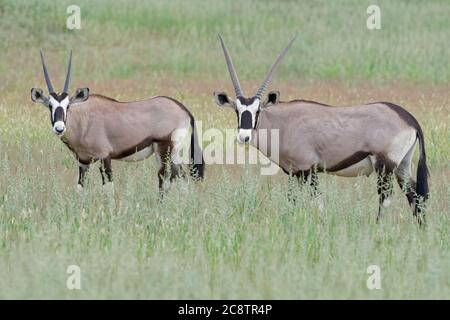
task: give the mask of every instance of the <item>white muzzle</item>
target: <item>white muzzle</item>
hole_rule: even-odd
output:
[[[238,131],[237,138],[238,142],[242,144],[247,143],[248,143],[251,141],[252,133],[252,129],[239,129]]]
[[[53,132],[58,135],[62,135],[65,131],[66,129],[65,125],[63,121],[58,121],[54,123],[53,128]]]

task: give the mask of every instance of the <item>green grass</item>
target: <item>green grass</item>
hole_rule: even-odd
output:
[[[0,69],[8,75],[11,60],[17,62],[27,68],[17,76],[21,79],[34,75],[38,64],[37,48],[42,47],[47,53],[48,59],[56,64],[51,70],[61,70],[69,48],[75,49],[75,78],[89,81],[108,78],[112,75],[119,78],[134,77],[148,78],[149,73],[162,73],[176,77],[181,76],[215,78],[221,75],[225,81],[227,76],[217,36],[219,32],[224,36],[242,78],[253,80],[263,77],[276,55],[295,33],[299,36],[277,76],[281,79],[337,79],[349,81],[364,79],[387,81],[394,79],[418,82],[449,83],[450,77],[448,36],[450,32],[450,3],[442,1],[316,1],[312,4],[305,1],[276,2],[272,1],[124,1],[78,1],[81,11],[82,29],[76,32],[65,29],[66,9],[71,1],[1,1],[0,13],[0,48],[4,57],[0,63]],[[374,2],[381,7],[382,30],[371,31],[366,28],[366,8]]]
[[[72,1],[0,1],[0,214],[0,298],[292,298],[380,299],[429,298],[448,299],[450,295],[450,168],[449,65],[450,5],[447,1],[283,1],[145,1],[77,1],[82,11],[82,31],[65,30],[66,8]],[[205,128],[235,128],[235,115],[213,106],[212,90],[230,90],[231,86],[217,38],[218,31],[225,37],[245,88],[255,88],[279,51],[296,31],[300,35],[276,76],[274,83],[284,98],[303,98],[343,105],[385,100],[403,105],[417,117],[424,129],[431,174],[431,196],[428,209],[428,225],[423,231],[414,223],[405,198],[397,188],[391,205],[381,223],[375,223],[378,202],[374,177],[351,179],[319,176],[325,207],[321,214],[316,202],[281,174],[271,177],[261,177],[256,166],[208,166],[204,183],[179,180],[162,201],[158,203],[156,169],[152,159],[136,164],[113,163],[115,179],[115,194],[102,190],[97,164],[91,168],[87,189],[80,195],[75,190],[77,167],[70,151],[51,134],[47,110],[30,102],[29,89],[34,86],[44,87],[38,52],[43,47],[55,87],[62,88],[68,49],[74,48],[73,88],[84,86],[118,99],[129,100],[160,94],[172,96],[186,104]],[[374,2],[382,9],[382,31],[366,30],[366,7]],[[67,267],[73,263],[81,267],[81,291],[66,289]],[[367,290],[368,265],[377,265],[381,268],[382,290]],[[289,203],[286,195],[289,187],[293,187],[298,201]]]
[[[416,226],[406,205],[406,199],[397,192],[393,204],[382,223],[375,224],[376,203],[375,178],[339,181],[330,177],[321,179],[326,211],[319,213],[315,202],[298,189],[296,203],[288,202],[286,196],[288,185],[284,178],[260,179],[255,169],[239,170],[241,176],[232,178],[229,170],[210,168],[207,179],[202,185],[179,181],[161,204],[157,202],[155,169],[151,160],[138,165],[117,165],[114,197],[102,191],[97,170],[92,170],[87,191],[78,195],[73,184],[75,168],[65,165],[68,155],[55,147],[56,156],[22,154],[14,161],[2,159],[1,177],[2,195],[0,202],[0,249],[2,253],[0,285],[0,298],[295,298],[448,298],[450,281],[448,198],[450,194],[446,181],[434,176],[434,190],[427,229],[421,230]],[[81,267],[82,291],[70,291],[65,287],[66,269],[71,263]],[[373,264],[380,266],[382,274],[382,290],[368,290],[366,268]],[[15,172],[27,172],[26,177]]]

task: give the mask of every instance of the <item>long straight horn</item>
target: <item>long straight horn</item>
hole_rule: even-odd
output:
[[[45,80],[48,88],[49,93],[54,93],[54,90],[48,73],[45,62],[43,55],[42,50],[40,50],[40,55],[43,68]]]
[[[237,97],[242,97],[243,95],[237,75],[230,56],[225,44],[220,34],[218,36],[220,40],[222,48],[223,49],[227,65],[230,75],[234,88],[236,96]]]
[[[68,91],[71,75],[71,71],[72,53],[72,49],[70,52],[68,67],[66,78],[63,91],[64,93],[68,93]]]
[[[258,90],[255,95],[258,99],[260,99],[267,88],[275,72],[282,60],[285,55],[289,49],[291,47],[297,36],[296,34],[284,50],[280,53],[278,57],[273,64],[266,77],[263,83]]]

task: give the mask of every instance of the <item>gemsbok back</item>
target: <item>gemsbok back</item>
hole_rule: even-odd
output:
[[[111,160],[134,161],[142,160],[155,153],[159,169],[158,174],[160,191],[166,189],[172,180],[179,175],[184,175],[181,166],[180,150],[184,139],[191,129],[190,146],[190,155],[191,173],[195,178],[202,179],[204,174],[204,164],[202,152],[198,143],[196,126],[194,118],[185,106],[176,100],[165,96],[159,96],[140,101],[126,102],[120,102],[108,97],[96,94],[89,94],[89,88],[76,89],[75,94],[69,98],[68,92],[71,75],[71,69],[72,51],[70,54],[66,79],[62,93],[56,93],[52,85],[47,69],[43,55],[41,50],[40,54],[45,79],[49,93],[48,97],[44,96],[43,89],[31,88],[31,98],[33,102],[40,103],[49,109],[53,132],[61,139],[74,154],[79,164],[78,188],[83,188],[86,173],[90,165],[97,160],[101,161],[100,171],[103,183],[112,182],[112,171]]]
[[[397,105],[386,102],[379,102],[349,107],[337,107],[307,100],[279,101],[280,93],[276,91],[269,92],[266,99],[262,102],[262,97],[282,59],[292,44],[295,37],[281,53],[272,66],[263,83],[254,96],[246,97],[243,93],[232,60],[221,36],[219,37],[236,96],[234,101],[225,92],[214,92],[215,101],[219,106],[232,108],[237,113],[238,129],[237,140],[241,143],[251,143],[270,159],[280,166],[287,173],[296,176],[301,183],[311,185],[313,193],[317,193],[317,172],[326,172],[344,177],[368,176],[375,171],[377,175],[377,188],[379,196],[379,207],[377,221],[382,217],[382,207],[389,205],[392,192],[392,177],[394,174],[400,186],[405,193],[414,215],[421,225],[424,220],[424,203],[429,194],[428,181],[428,173],[423,132],[418,122],[408,111]],[[274,147],[266,141],[258,141],[259,131],[269,132],[274,129],[279,131],[278,157],[274,157]],[[421,147],[417,169],[416,180],[412,176],[411,168],[414,151],[417,144]]]

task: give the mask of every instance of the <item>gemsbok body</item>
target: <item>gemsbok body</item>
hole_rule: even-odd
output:
[[[289,44],[279,56],[273,65],[262,85],[252,98],[245,97],[241,88],[230,56],[221,36],[220,40],[236,95],[236,100],[232,100],[225,92],[214,92],[215,101],[218,105],[230,107],[237,113],[238,129],[237,140],[241,143],[251,143],[270,159],[279,165],[286,173],[294,175],[303,183],[311,185],[315,194],[317,187],[317,172],[325,172],[347,177],[368,176],[374,172],[379,176],[377,180],[379,199],[378,221],[382,214],[382,208],[389,204],[392,191],[392,177],[394,174],[400,186],[405,193],[414,215],[421,225],[424,218],[423,205],[428,196],[428,173],[423,132],[417,120],[408,112],[400,106],[386,102],[380,102],[350,107],[337,107],[311,101],[299,100],[284,102],[279,100],[280,95],[278,91],[269,92],[266,99],[262,101],[262,97],[270,82],[275,71],[295,38]],[[278,130],[279,137],[278,154],[274,157],[275,148],[266,141],[257,141],[261,130],[267,132]],[[420,154],[417,169],[416,179],[414,179],[411,170],[413,155],[417,143],[420,147]]]
[[[77,89],[72,97],[67,96],[71,73],[71,52],[64,89],[60,94],[56,93],[52,85],[43,56],[41,51],[41,59],[45,78],[49,93],[49,97],[45,97],[42,89],[32,88],[31,93],[32,101],[45,105],[50,111],[53,132],[61,139],[74,154],[79,164],[78,188],[82,188],[85,181],[85,176],[90,165],[96,161],[101,161],[100,171],[102,176],[103,183],[112,182],[112,171],[111,160],[134,161],[142,160],[155,153],[156,159],[159,166],[158,176],[160,190],[166,189],[172,180],[179,175],[183,175],[180,154],[182,142],[191,129],[190,151],[191,173],[197,178],[202,179],[204,174],[204,165],[202,152],[198,143],[195,121],[188,109],[175,99],[163,96],[159,96],[140,101],[122,102],[97,94],[89,94],[89,88]]]

